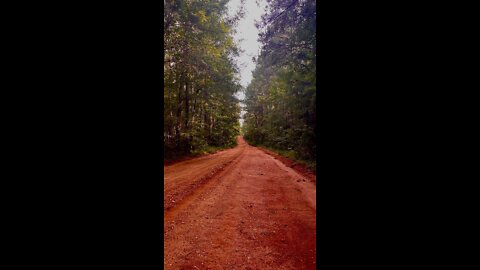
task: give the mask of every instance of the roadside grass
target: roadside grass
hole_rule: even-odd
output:
[[[258,146],[266,149],[275,153],[279,155],[290,159],[299,164],[304,166],[310,170],[314,171],[315,173],[316,169],[316,161],[314,160],[307,160],[299,158],[297,153],[293,150],[283,150],[274,148],[266,145],[260,144],[253,144],[249,142],[248,143],[254,146]]]
[[[300,159],[295,151],[291,150],[281,150],[266,146],[261,146],[269,150],[294,161],[297,163],[302,165],[313,171],[316,171],[316,161]]]
[[[171,164],[185,159],[189,159],[197,157],[204,155],[216,153],[216,152],[236,147],[238,143],[236,143],[224,146],[206,146],[200,149],[195,150],[189,153],[178,153],[180,154],[170,153],[171,154],[166,157],[164,155],[164,163]]]
[[[237,145],[235,143],[234,145],[222,146],[209,146],[202,148],[204,149],[199,149],[192,152],[191,155],[197,156],[198,155],[210,154],[223,150],[233,148]]]

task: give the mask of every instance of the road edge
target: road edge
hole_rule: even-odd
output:
[[[296,161],[290,159],[272,151],[259,146],[254,146],[263,152],[273,157],[281,162],[286,166],[290,168],[291,168],[304,177],[308,179],[308,180],[316,185],[316,174],[305,166],[296,162]]]

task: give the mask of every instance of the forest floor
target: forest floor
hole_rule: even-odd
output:
[[[164,166],[164,269],[316,269],[316,191],[314,175],[302,175],[267,153],[246,143],[240,136],[237,147],[212,154]]]

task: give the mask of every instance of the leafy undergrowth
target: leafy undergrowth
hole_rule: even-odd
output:
[[[297,164],[304,166],[314,174],[316,173],[316,160],[307,160],[299,158],[297,153],[293,150],[285,150],[277,149],[267,145],[254,143],[249,141],[248,143],[251,145],[268,150],[276,154],[289,159],[293,161]]]
[[[232,148],[236,146],[237,145],[232,145],[228,146],[220,146],[222,147],[214,146],[208,146],[203,149],[194,151],[193,152],[192,154],[195,155],[201,155],[210,154],[223,150]]]
[[[287,157],[288,156],[295,156],[291,154],[293,153],[287,153],[284,151],[280,151],[284,153],[282,155],[279,153],[260,146],[256,146],[257,148],[278,160],[288,167],[292,168],[293,169],[298,173],[299,173],[316,185],[316,172],[310,168],[315,167],[315,165],[310,163],[304,162],[300,162],[291,158]],[[310,164],[310,167],[306,167],[308,166],[305,164]]]
[[[257,145],[259,146],[275,153],[279,155],[287,158],[292,160],[296,163],[302,165],[306,167],[314,173],[315,173],[316,169],[316,161],[306,160],[299,159],[295,151],[291,150],[281,150],[273,148],[268,146],[262,145]]]
[[[201,149],[196,150],[186,154],[175,155],[169,154],[171,155],[165,155],[164,158],[164,165],[169,165],[183,161],[199,157],[206,155],[213,154],[220,151],[232,148],[233,148],[238,145],[236,144],[230,144],[232,145],[222,146],[207,146]]]

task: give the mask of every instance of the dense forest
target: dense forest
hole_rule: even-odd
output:
[[[267,11],[256,25],[261,32],[259,38],[262,44],[260,55],[255,59],[256,65],[251,84],[247,87],[245,103],[246,109],[245,120],[243,130],[245,139],[252,144],[265,146],[287,153],[296,159],[305,161],[309,164],[314,166],[316,157],[316,50],[316,1],[288,0],[267,0]]]
[[[228,0],[199,1],[177,0],[164,1],[164,150],[164,157],[168,158],[205,151],[214,147],[227,147],[235,144],[235,138],[239,133],[239,122],[240,108],[239,101],[234,94],[241,90],[238,75],[238,68],[233,58],[239,54],[239,50],[233,39],[235,26],[243,14],[243,9],[239,9],[235,15],[229,17],[227,6]]]
[[[266,11],[256,25],[260,32],[259,39],[262,45],[259,55],[253,59],[256,65],[251,83],[244,90],[239,82],[239,70],[235,58],[239,56],[240,50],[234,41],[235,27],[244,14],[244,9],[240,8],[234,15],[229,15],[227,7],[229,0],[194,1],[182,0],[165,0],[164,32],[164,155],[167,159],[192,153],[198,153],[235,145],[235,137],[239,134],[240,102],[235,95],[240,91],[245,90],[245,99],[243,103],[245,112],[242,130],[245,139],[252,145],[261,145],[277,151],[297,160],[303,161],[315,167],[316,150],[316,2],[312,0],[266,0]]]

